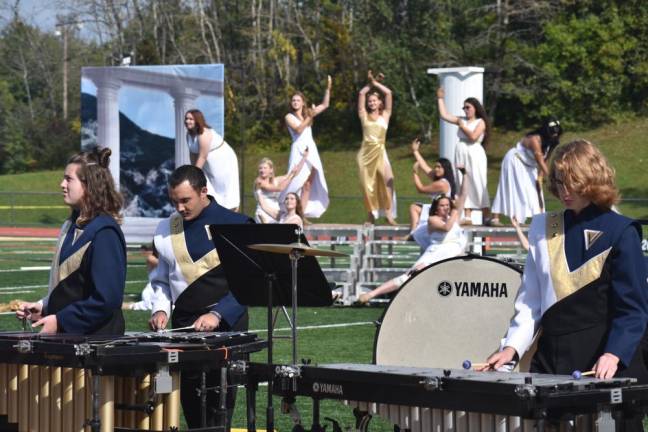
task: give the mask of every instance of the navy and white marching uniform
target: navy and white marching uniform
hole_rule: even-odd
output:
[[[112,217],[105,215],[97,216],[82,227],[75,223],[79,213],[75,212],[62,226],[50,275],[48,296],[43,299],[43,316],[55,314],[59,333],[120,335],[124,333],[125,325],[121,309],[126,277],[126,248],[123,234],[119,226]]]
[[[152,272],[151,283],[157,294],[154,300],[152,313],[163,311],[170,316],[173,328],[190,327],[202,314],[215,313],[220,319],[217,331],[236,331],[247,330],[248,324],[247,308],[239,304],[230,292],[218,254],[210,237],[209,224],[235,224],[254,223],[248,216],[233,212],[221,206],[210,197],[210,204],[194,219],[185,222],[179,213],[175,213],[158,225],[154,238],[154,245],[159,254],[159,263],[156,269]],[[194,373],[182,373],[181,396],[184,414],[190,428],[200,427],[200,400],[195,389],[200,387],[200,371]],[[216,420],[218,403],[218,393],[209,391],[207,402],[207,423],[212,426]],[[207,386],[212,387],[220,385],[218,372],[207,374]],[[228,391],[228,408],[232,409],[234,405],[235,391]]]
[[[159,254],[159,264],[152,274],[152,285],[157,294],[153,304],[153,313],[160,311],[166,312],[175,328],[190,326],[200,316],[209,312],[217,314],[221,319],[218,330],[223,331],[247,329],[247,309],[239,304],[229,291],[224,272],[220,264],[220,259],[209,234],[209,224],[233,224],[252,223],[251,219],[244,215],[233,212],[219,205],[210,196],[210,203],[197,218],[185,222],[178,212],[164,220],[158,225],[154,238],[155,247]],[[175,306],[171,312],[171,304]]]
[[[648,375],[640,346],[648,320],[648,291],[647,272],[640,246],[641,228],[637,223],[612,211],[600,209],[592,203],[576,215],[572,210],[537,215],[533,218],[529,233],[530,247],[522,282],[515,305],[515,315],[502,346],[511,346],[521,356],[530,347],[535,331],[540,330],[537,350],[531,364],[531,372],[562,374],[571,374],[574,370],[589,371],[603,353],[612,353],[620,359],[616,376],[631,376],[648,383]]]

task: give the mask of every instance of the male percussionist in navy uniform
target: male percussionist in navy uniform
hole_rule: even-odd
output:
[[[169,196],[177,212],[159,223],[154,238],[154,245],[159,254],[159,264],[151,276],[151,283],[157,293],[153,303],[152,315],[149,324],[155,330],[167,328],[169,316],[173,327],[178,328],[192,326],[194,331],[231,331],[248,330],[248,317],[246,307],[240,305],[230,292],[220,261],[209,232],[209,224],[237,224],[254,223],[248,216],[233,212],[221,206],[207,193],[206,178],[201,169],[190,165],[185,165],[176,169],[171,175],[169,181]],[[181,402],[189,428],[201,427],[200,397],[195,390],[200,387],[200,373],[182,373]],[[214,426],[217,420],[218,394],[210,391],[207,402],[207,426]],[[208,374],[207,387],[218,386],[218,372]],[[230,412],[234,405],[235,392],[228,392],[228,408]]]

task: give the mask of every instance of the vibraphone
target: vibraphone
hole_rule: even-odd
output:
[[[313,398],[313,428],[319,427],[319,401],[323,399],[336,399],[344,401],[362,411],[383,416],[401,428],[413,431],[519,431],[542,430],[557,423],[561,430],[615,431],[615,422],[628,415],[642,413],[648,402],[648,385],[637,385],[632,378],[617,378],[606,380],[587,378],[576,380],[569,376],[522,373],[480,372],[455,369],[434,369],[352,364],[332,364],[316,366],[276,366],[273,378],[275,393],[285,397],[306,396]],[[250,368],[249,379],[263,379],[268,366],[252,364]],[[368,425],[368,419],[357,419],[362,428]]]
[[[0,430],[52,432],[93,431],[166,431],[179,429],[180,397],[180,375],[183,370],[201,371],[224,370],[232,356],[240,356],[263,349],[267,343],[251,333],[215,333],[211,332],[173,333],[140,333],[119,337],[64,335],[42,335],[34,333],[0,333]],[[221,373],[220,388],[227,388],[227,374]]]

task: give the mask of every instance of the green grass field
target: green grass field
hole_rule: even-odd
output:
[[[585,138],[599,145],[617,171],[618,184],[624,197],[637,198],[644,201],[623,201],[619,207],[623,213],[635,218],[648,219],[648,153],[645,146],[645,138],[648,133],[648,118],[631,119],[599,129],[565,133],[562,139],[563,144],[575,138]],[[56,170],[15,175],[0,176],[0,225],[39,225],[58,226],[68,211],[62,208],[58,185],[63,171]],[[321,150],[321,155],[331,198],[329,209],[317,222],[328,223],[361,223],[366,220],[356,168],[356,154],[360,144],[360,134],[353,132],[347,150],[331,151]],[[395,187],[399,198],[398,203],[399,222],[408,223],[408,204],[418,197],[412,182],[411,171],[413,160],[409,148],[409,137],[398,137],[388,136],[388,153],[395,175]],[[248,214],[253,214],[255,203],[252,197],[252,187],[258,161],[263,157],[270,157],[275,163],[276,174],[285,173],[287,163],[289,141],[286,137],[282,151],[248,148],[245,152],[242,185],[245,198],[243,210]],[[496,131],[487,150],[489,161],[488,188],[493,200],[498,183],[501,160],[506,152],[520,138],[524,131],[500,133]],[[438,142],[423,143],[422,152],[427,160],[433,161],[438,155]],[[546,193],[549,210],[557,208],[558,201],[549,199],[550,194]],[[322,142],[319,147],[325,148],[330,143]],[[11,212],[10,206],[23,206]],[[33,194],[33,192],[46,192],[50,194]],[[237,143],[231,143],[238,152]],[[33,208],[43,206],[49,208]]]

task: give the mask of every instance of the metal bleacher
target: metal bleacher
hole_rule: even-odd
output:
[[[305,233],[311,245],[318,248],[335,250],[348,253],[349,257],[341,258],[319,257],[319,262],[328,280],[335,283],[342,296],[338,302],[347,305],[352,304],[360,294],[373,289],[382,283],[403,273],[413,265],[422,252],[415,242],[402,240],[409,232],[409,228],[404,226],[342,225],[312,225],[305,228]],[[498,227],[470,226],[465,228],[468,239],[467,252],[479,255],[489,255],[516,262],[521,261],[525,254],[518,242],[513,227]]]

